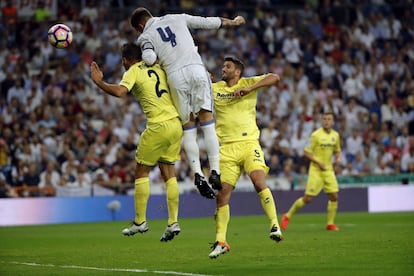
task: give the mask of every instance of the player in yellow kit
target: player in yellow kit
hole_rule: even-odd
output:
[[[91,65],[91,76],[96,85],[107,93],[116,97],[123,97],[130,91],[140,103],[147,120],[147,126],[140,139],[136,152],[135,188],[134,199],[136,216],[132,226],[123,230],[122,233],[127,236],[148,231],[148,225],[146,221],[146,210],[150,192],[149,179],[148,175],[153,166],[158,164],[164,181],[165,180],[168,211],[168,221],[166,229],[160,241],[168,241],[174,238],[180,231],[178,220],[179,189],[175,173],[174,162],[179,160],[179,156],[183,132],[178,113],[172,102],[165,74],[159,65],[147,66],[141,59],[141,50],[137,45],[130,43],[122,46],[122,61],[126,70],[119,84],[110,84],[103,81],[103,73],[94,61]]]
[[[290,219],[296,212],[307,204],[311,202],[314,197],[318,195],[323,188],[329,199],[327,207],[327,221],[326,230],[337,231],[340,229],[334,224],[338,203],[338,193],[339,189],[332,163],[332,156],[335,155],[335,164],[340,164],[341,158],[340,137],[337,131],[332,129],[334,122],[334,114],[331,112],[325,112],[322,116],[322,127],[314,131],[311,135],[309,145],[305,149],[304,155],[310,162],[309,171],[309,175],[304,196],[295,201],[287,213],[283,215],[281,226],[284,231],[287,227]]]
[[[229,251],[230,247],[226,240],[227,227],[230,219],[230,210],[229,203],[232,191],[235,189],[237,182],[243,171],[248,174],[260,199],[263,209],[270,222],[270,238],[278,242],[283,239],[279,226],[274,198],[265,181],[269,169],[265,163],[264,154],[259,143],[259,137],[260,133],[256,123],[256,110],[257,94],[260,88],[277,84],[280,79],[278,75],[270,73],[264,75],[246,78],[242,77],[244,66],[239,59],[232,57],[225,57],[222,72],[222,81],[213,84],[213,93],[216,115],[216,129],[220,144],[220,162],[221,178],[223,188],[216,194],[216,212],[215,216],[216,226],[216,239],[209,257],[214,258]]]

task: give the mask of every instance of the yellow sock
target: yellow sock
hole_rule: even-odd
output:
[[[178,221],[179,196],[179,190],[178,183],[176,177],[171,177],[166,183],[166,195],[167,199],[168,215],[168,225]]]
[[[299,210],[303,207],[305,206],[305,202],[304,202],[302,197],[298,199],[297,199],[293,204],[289,210],[286,214],[287,217],[290,218]]]
[[[226,240],[227,227],[230,219],[230,209],[228,204],[225,205],[216,209],[215,219],[216,223],[216,241],[223,242],[227,241]]]
[[[338,202],[336,201],[328,201],[327,210],[327,224],[334,224],[334,220],[336,215],[338,204]]]
[[[147,177],[143,178],[139,178],[135,180],[134,202],[136,215],[135,216],[135,223],[140,224],[146,221],[146,213],[147,203],[149,198],[150,192],[149,179],[150,178]]]
[[[279,223],[277,217],[277,212],[276,207],[273,196],[269,188],[267,188],[258,193],[258,194],[260,198],[262,207],[265,213],[269,220],[270,224],[270,228],[274,225],[278,226],[279,228]]]

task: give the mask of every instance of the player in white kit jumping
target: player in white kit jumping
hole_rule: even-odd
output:
[[[191,168],[195,175],[195,184],[201,195],[207,198],[215,198],[215,193],[208,184],[202,170],[199,155],[199,148],[197,142],[197,131],[196,118],[198,118],[204,137],[211,172],[209,178],[209,182],[215,190],[221,190],[221,185],[219,163],[219,144],[216,133],[213,112],[213,107],[211,83],[210,77],[202,61],[189,29],[218,29],[222,27],[240,26],[246,22],[242,16],[237,16],[233,19],[214,17],[204,17],[185,14],[170,14],[160,17],[155,17],[145,8],[139,7],[132,14],[130,21],[132,26],[140,35],[137,41],[142,50],[142,59],[149,65],[154,64],[157,60],[165,71],[172,95],[173,101],[180,115],[184,130],[183,141],[183,146],[190,164]]]

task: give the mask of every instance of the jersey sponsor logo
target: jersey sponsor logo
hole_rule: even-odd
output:
[[[234,93],[217,93],[217,97],[223,99],[227,99],[236,97],[234,95]]]
[[[236,98],[234,95],[234,93],[223,93],[217,92],[214,98],[216,102],[216,104],[225,104],[233,102]]]
[[[334,144],[326,143],[322,143],[318,145],[322,148],[332,148],[336,145]]]

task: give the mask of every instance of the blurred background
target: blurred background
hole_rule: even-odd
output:
[[[224,55],[235,55],[242,59],[246,66],[245,77],[273,72],[281,76],[280,85],[262,90],[258,95],[257,123],[261,131],[261,141],[270,170],[268,184],[272,190],[304,190],[307,177],[307,162],[303,156],[303,149],[311,132],[320,126],[320,113],[325,110],[333,110],[336,116],[335,128],[342,137],[343,163],[335,168],[341,188],[387,184],[398,185],[414,183],[414,6],[411,0],[278,1],[274,0],[238,1],[178,1],[130,1],[124,0],[90,1],[31,1],[1,0],[0,41],[0,197],[20,197],[121,195],[130,193],[134,183],[135,149],[146,122],[140,107],[132,96],[120,99],[106,95],[94,86],[90,79],[89,64],[94,60],[100,65],[108,82],[118,83],[124,71],[121,64],[120,47],[123,43],[136,41],[137,35],[129,23],[129,15],[137,6],[145,6],[156,16],[168,13],[188,13],[196,15],[232,17],[243,14],[248,22],[241,28],[213,30],[193,30],[194,37],[205,64],[216,80],[221,80],[221,68]],[[60,50],[54,48],[47,42],[47,29],[55,23],[64,23],[72,28],[74,39],[69,48]],[[175,164],[182,194],[195,192],[191,172],[183,152],[180,161]],[[155,167],[150,176],[152,193],[164,194],[160,171]],[[254,191],[245,175],[237,186],[238,191]],[[209,171],[202,135],[199,135],[202,163],[205,170]]]

